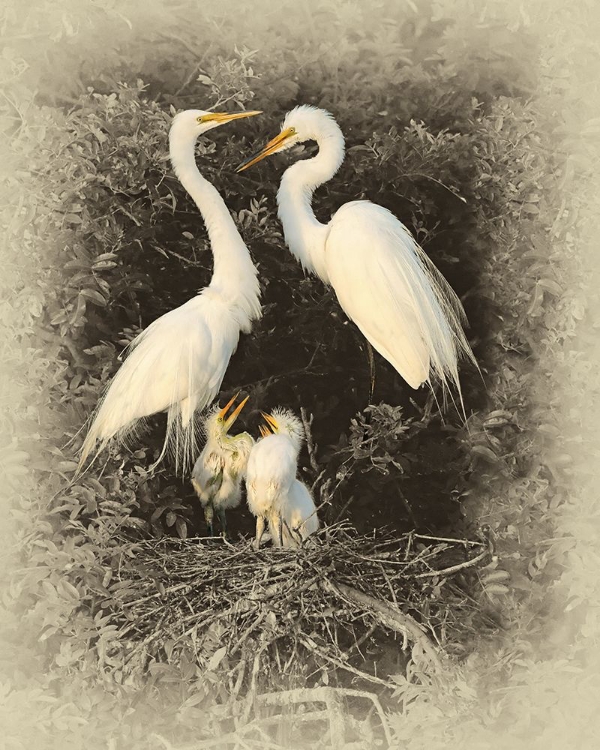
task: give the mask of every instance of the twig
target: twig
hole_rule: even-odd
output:
[[[403,492],[398,488],[398,494],[404,505],[413,524],[416,526],[419,524],[413,512],[412,507]],[[398,465],[395,461],[394,463],[398,468]]]
[[[374,392],[376,375],[375,363],[372,346],[369,341],[365,340],[368,356],[370,372],[370,380],[369,403],[373,402],[372,401]]]
[[[351,495],[339,512],[336,517],[335,522],[338,522],[343,516],[343,515],[355,498],[355,496]]]
[[[324,659],[331,662],[339,667],[356,675],[362,679],[390,688],[395,689],[396,685],[368,673],[362,671],[343,661],[343,660],[332,655],[319,648],[314,640],[306,636],[302,636],[300,639],[307,649],[315,652]]]
[[[307,449],[308,451],[310,464],[315,474],[318,474],[320,469],[316,456],[316,447],[313,440],[311,428],[314,419],[314,415],[308,416],[305,408],[302,406],[300,410],[302,422],[304,427]]]
[[[328,579],[324,579],[323,585],[349,601],[370,611],[379,617],[382,624],[396,631],[409,636],[414,642],[418,644],[436,667],[441,670],[441,662],[435,648],[423,631],[421,627],[413,618],[385,603],[344,584],[333,583]]]
[[[455,544],[461,544],[469,546],[485,546],[483,542],[477,541],[464,540],[462,539],[431,536],[417,533],[418,532],[411,532],[411,535],[416,538],[429,540],[433,541],[444,542],[449,542]]]
[[[313,482],[310,489],[311,489],[311,494],[314,493],[316,487],[319,483],[326,472],[326,469],[322,469],[319,473],[316,478]],[[320,490],[321,498],[323,494],[323,487],[327,486],[327,481]]]
[[[414,575],[414,578],[420,579],[422,578],[440,576],[447,576],[460,570],[463,569],[475,566],[489,555],[488,548],[478,555],[470,560],[444,569],[428,571]]]

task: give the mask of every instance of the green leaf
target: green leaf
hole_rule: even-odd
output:
[[[98,291],[91,289],[84,289],[79,292],[79,294],[89,300],[93,303],[99,306],[104,307],[107,305],[107,301]]]
[[[178,534],[181,539],[187,539],[187,525],[184,519],[178,517],[175,524],[176,528]]]
[[[489,448],[485,446],[481,445],[476,445],[471,447],[471,452],[475,454],[483,457],[492,462],[497,462],[498,458],[496,454]]]
[[[214,652],[207,665],[207,671],[214,671],[219,665],[227,653],[227,647],[223,646]]]

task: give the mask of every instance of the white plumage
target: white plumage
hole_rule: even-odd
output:
[[[317,275],[333,287],[342,308],[376,350],[395,368],[411,387],[417,388],[435,376],[446,391],[452,383],[460,394],[458,359],[462,354],[475,361],[463,331],[464,311],[456,295],[401,222],[385,208],[367,201],[353,201],[340,208],[326,226],[317,221],[311,207],[313,190],[334,176],[344,159],[344,140],[342,132],[329,112],[310,106],[299,106],[286,115],[281,132],[259,152],[245,161],[238,169],[242,171],[267,156],[308,140],[315,140],[320,148],[317,156],[293,164],[283,175],[278,193],[279,214],[289,248],[306,270]]]
[[[202,505],[210,536],[214,535],[214,515],[216,511],[224,536],[227,532],[225,510],[239,506],[241,499],[241,482],[245,475],[247,462],[255,440],[246,432],[229,436],[229,431],[246,402],[247,397],[228,418],[224,417],[236,398],[235,396],[223,409],[214,408],[205,421],[206,443],[192,470],[191,482]]]
[[[249,509],[257,517],[256,538],[255,544],[258,549],[266,524],[270,526],[275,545],[279,542],[282,532],[282,506],[289,494],[296,477],[298,458],[304,435],[302,422],[288,409],[276,409],[269,415],[263,415],[273,432],[257,442],[251,451],[248,461],[246,476],[247,499]]]
[[[326,253],[326,264],[330,282],[334,288],[341,306],[377,351],[394,366],[412,388],[417,388],[428,379],[430,368],[445,386],[449,380],[458,386],[457,345],[463,335],[461,325],[462,309],[452,290],[403,225],[384,207],[365,201],[355,201],[340,208],[331,221]]]
[[[160,461],[169,445],[174,452],[177,466],[187,467],[196,443],[194,417],[211,403],[217,395],[231,356],[237,347],[240,331],[249,332],[253,321],[261,316],[260,293],[256,268],[228,210],[217,190],[202,177],[196,166],[194,148],[199,135],[225,122],[259,113],[218,114],[188,109],[174,117],[169,136],[171,161],[177,176],[196,204],[206,224],[214,259],[214,272],[210,284],[194,298],[157,319],[131,343],[127,358],[115,376],[96,410],[95,417],[82,446],[80,468],[93,451],[96,456],[112,438],[123,440],[133,433],[141,420],[157,412],[167,411],[167,432]]]
[[[279,507],[282,523],[282,547],[287,548],[298,547],[302,541],[319,529],[319,521],[313,499],[306,485],[296,478],[292,483],[287,493],[281,497]],[[277,524],[271,515],[268,520],[270,534],[275,546],[280,546],[278,522]]]

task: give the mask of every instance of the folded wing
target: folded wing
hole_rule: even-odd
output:
[[[123,440],[133,433],[141,420],[157,412],[166,411],[168,415],[167,435],[161,459],[168,444],[184,467],[190,458],[196,442],[194,415],[212,402],[218,392],[230,358],[237,345],[240,328],[225,314],[219,315],[213,302],[208,302],[199,296],[158,318],[132,342],[127,358],[111,382],[96,411],[94,419],[83,444],[80,461],[80,467],[92,452],[96,454],[103,449],[112,437]]]
[[[430,379],[431,372],[445,387],[454,384],[460,393],[457,362],[461,353],[473,358],[462,328],[464,313],[457,296],[398,219],[383,207],[364,201],[356,201],[343,206],[332,218],[325,251],[328,276],[342,308],[376,350],[390,362],[411,387],[416,388]]]

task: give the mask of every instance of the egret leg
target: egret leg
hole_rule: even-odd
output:
[[[279,515],[278,518],[278,532],[279,546],[283,548],[283,519],[281,515]]]
[[[219,519],[223,537],[226,539],[228,538],[228,533],[226,517],[225,509],[222,507],[217,507],[217,515]]]
[[[288,527],[290,538],[292,544],[291,546],[299,547],[302,545],[303,537],[301,532],[299,528],[295,528],[291,529]]]
[[[263,516],[257,516],[256,527],[256,534],[254,546],[257,551],[260,547],[261,540],[264,533],[265,527],[265,520]]]
[[[375,364],[373,352],[373,349],[369,341],[365,341],[368,355],[370,372],[370,382],[369,403],[371,403],[373,398],[375,383],[375,377],[376,373],[375,368]]]
[[[206,520],[208,531],[208,536],[214,536],[214,507],[211,501],[204,507],[205,522]]]

